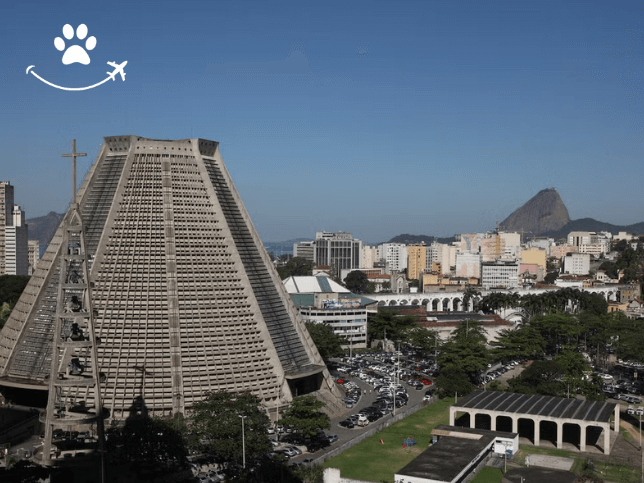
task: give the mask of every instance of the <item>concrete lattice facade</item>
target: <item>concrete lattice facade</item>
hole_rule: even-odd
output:
[[[276,273],[221,158],[217,142],[200,139],[161,141],[132,136],[108,137],[76,196],[83,219],[92,288],[96,335],[102,340],[98,350],[98,365],[106,377],[101,385],[102,401],[114,419],[127,419],[136,400],[143,401],[151,415],[166,416],[188,410],[209,391],[250,392],[258,395],[267,409],[289,402],[295,393],[315,392],[332,403],[339,394],[289,296]],[[52,362],[51,343],[59,282],[62,234],[60,227],[0,335],[0,385],[46,390]]]

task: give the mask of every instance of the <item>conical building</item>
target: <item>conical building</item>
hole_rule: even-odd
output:
[[[332,405],[339,394],[292,302],[275,271],[222,160],[217,142],[195,139],[175,141],[152,140],[134,136],[107,137],[75,198],[82,221],[93,321],[102,403],[113,419],[125,419],[143,403],[151,415],[163,417],[188,410],[209,391],[252,392],[261,398],[267,410],[286,403],[296,395],[315,392]],[[70,209],[0,335],[0,387],[48,390],[52,367],[63,367],[62,352],[52,364],[52,342],[57,318],[65,319],[60,313],[61,271],[65,258],[64,231],[73,213]],[[67,406],[94,407],[93,394],[75,388],[74,393],[64,395]]]

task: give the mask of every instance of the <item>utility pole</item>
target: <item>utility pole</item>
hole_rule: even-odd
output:
[[[244,419],[248,416],[243,415],[239,415],[237,416],[241,418],[242,424],[242,437],[243,457],[243,469],[245,469],[245,438]]]

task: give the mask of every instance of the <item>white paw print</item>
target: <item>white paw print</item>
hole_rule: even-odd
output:
[[[65,52],[62,59],[62,63],[66,65],[78,62],[79,63],[86,65],[90,63],[90,58],[85,49],[91,50],[93,50],[96,46],[97,41],[95,37],[91,35],[85,43],[85,48],[78,45],[71,45]],[[76,35],[79,40],[84,40],[88,33],[88,27],[84,24],[80,24],[76,30]],[[63,28],[63,35],[67,40],[71,40],[74,36],[74,29],[70,24],[66,24]],[[61,51],[65,50],[65,41],[59,37],[55,37],[54,44],[57,50]]]

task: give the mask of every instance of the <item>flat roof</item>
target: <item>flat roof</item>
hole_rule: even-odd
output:
[[[547,396],[477,390],[459,401],[453,407],[495,411],[508,413],[587,421],[609,422],[617,403],[590,401],[573,398],[567,398]]]
[[[440,435],[439,441],[425,450],[421,454],[395,474],[419,478],[431,479],[441,481],[450,482],[469,465],[473,462],[477,456],[493,443],[496,438],[515,438],[517,433],[497,432],[480,429],[455,427],[440,425],[431,433]]]

